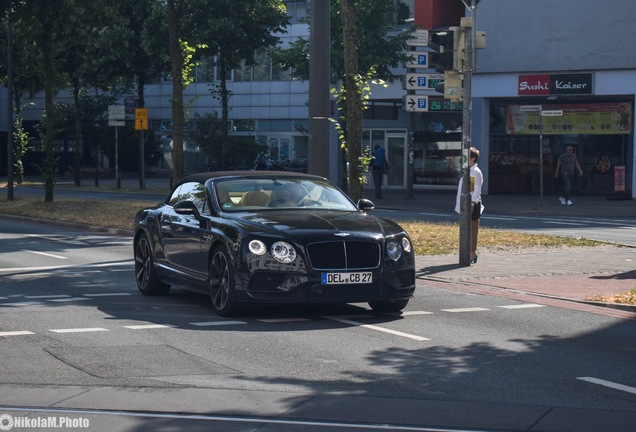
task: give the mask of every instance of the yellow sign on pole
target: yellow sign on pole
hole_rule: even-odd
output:
[[[135,111],[135,130],[146,130],[149,128],[148,125],[148,109],[146,108],[136,108]]]

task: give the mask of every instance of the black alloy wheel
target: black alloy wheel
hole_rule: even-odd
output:
[[[141,293],[145,295],[163,295],[169,292],[171,286],[160,281],[155,268],[150,243],[146,234],[142,234],[138,240],[134,248],[135,276],[137,285]]]
[[[240,311],[240,307],[236,298],[234,269],[227,252],[223,246],[218,246],[213,252],[210,264],[209,273],[209,278],[210,296],[212,305],[217,314],[221,316],[228,317],[237,315]]]

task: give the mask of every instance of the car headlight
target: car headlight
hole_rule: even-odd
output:
[[[412,247],[411,243],[408,238],[404,237],[402,239],[402,247],[405,252],[410,253],[412,249]]]
[[[402,256],[402,247],[398,241],[394,240],[391,240],[387,242],[386,247],[388,257],[393,260],[396,261]]]
[[[278,261],[285,264],[290,263],[294,261],[297,255],[295,250],[288,242],[278,241],[273,244],[271,248],[271,253],[274,258]]]
[[[249,250],[254,254],[259,256],[265,254],[266,252],[266,246],[263,241],[257,240],[251,240],[249,243]]]

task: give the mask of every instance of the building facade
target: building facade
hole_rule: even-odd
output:
[[[584,173],[576,179],[574,189],[579,193],[634,196],[636,190],[633,116],[636,91],[636,30],[632,23],[636,15],[636,3],[629,0],[563,0],[556,4],[548,0],[488,0],[479,3],[476,13],[477,29],[487,32],[487,47],[477,52],[477,66],[472,83],[473,144],[481,148],[483,161],[480,165],[487,179],[487,190],[491,193],[537,193],[542,185],[548,194],[560,190],[554,176],[557,158],[569,144],[573,146]]]
[[[585,173],[575,181],[575,193],[636,195],[636,188],[633,115],[636,84],[636,27],[631,23],[636,16],[636,3],[632,0],[559,0],[484,0],[479,2],[475,14],[476,30],[486,31],[486,47],[476,52],[476,68],[472,73],[471,144],[481,150],[480,166],[485,176],[485,193],[557,193],[559,187],[554,178],[556,160],[566,145],[573,145]],[[404,106],[406,66],[393,71],[399,77],[386,87],[372,86],[369,109],[364,113],[363,151],[371,149],[377,144],[386,148],[389,165],[385,188],[404,190],[413,182],[413,188],[457,188],[462,148],[462,103],[446,101],[432,87],[418,92],[429,97],[427,112],[410,112]],[[229,89],[232,93],[230,114],[232,135],[245,137],[267,146],[270,157],[279,161],[288,160],[299,166],[307,163],[310,128],[308,108],[309,82],[292,79],[292,74],[261,57],[258,65],[232,71]],[[407,21],[396,25],[396,31],[415,25],[428,30],[437,30],[459,25],[461,17],[472,15],[461,0],[400,0]],[[165,156],[162,166],[170,170],[171,119],[171,84],[163,80],[146,88],[146,103],[151,127],[162,139]],[[195,81],[184,92],[188,115],[220,113],[220,103],[210,95],[210,85],[218,82],[214,65],[212,61],[197,68]],[[287,1],[292,23],[287,34],[281,35],[282,47],[299,38],[309,38],[310,28],[302,19],[307,18],[308,1]],[[186,139],[186,171],[198,171],[211,168],[211,160]],[[338,181],[343,159],[334,129],[329,144],[333,180]],[[38,121],[42,106],[39,100],[23,112],[25,120]],[[5,104],[0,102],[0,127],[6,130]]]

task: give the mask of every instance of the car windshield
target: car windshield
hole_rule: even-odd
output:
[[[244,178],[219,181],[214,184],[215,192],[219,205],[224,211],[234,212],[249,211],[258,211],[266,209],[315,209],[349,211],[357,211],[355,205],[338,189],[328,182],[317,180],[287,178],[283,179],[263,178]]]

